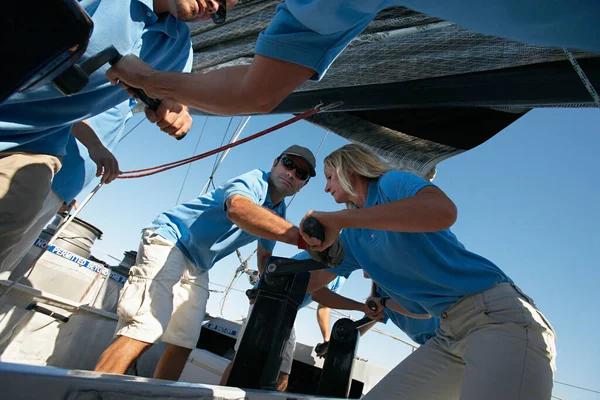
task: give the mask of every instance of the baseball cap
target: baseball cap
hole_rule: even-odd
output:
[[[316,165],[316,161],[315,157],[312,152],[308,149],[304,147],[297,145],[292,145],[282,152],[281,154],[285,154],[297,156],[302,158],[309,164],[310,170],[310,176],[312,177],[316,176],[316,171],[315,173]]]

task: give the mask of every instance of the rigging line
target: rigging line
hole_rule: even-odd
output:
[[[554,381],[554,383],[563,385],[578,389],[585,391],[591,392],[593,393],[600,394],[600,391],[587,388],[566,383],[557,381]]]
[[[563,48],[565,55],[580,78],[583,84],[591,96],[594,102],[599,109],[600,107],[600,97],[596,91],[594,87],[577,61],[573,54],[567,49]]]
[[[187,170],[178,195],[175,205],[179,204],[180,199],[191,168],[192,164],[190,163]],[[200,141],[204,133],[206,125],[208,120],[208,115],[205,119],[204,123],[193,153],[194,156],[199,146]]]
[[[135,130],[145,119],[146,121],[146,117],[143,117],[139,122],[124,135],[123,136],[119,141],[120,144],[133,130]]]
[[[220,156],[216,156],[214,161],[212,169],[208,179],[204,186],[198,195],[202,195],[207,193],[214,178],[214,174],[217,168],[219,161]],[[224,145],[226,137],[234,117],[230,117],[229,122],[225,131],[224,132],[220,146],[221,147]],[[232,138],[235,134],[235,131],[232,135]],[[232,143],[231,139],[229,143]],[[238,126],[239,129],[239,123]],[[241,124],[241,119],[240,122]],[[237,127],[236,130],[237,132]]]
[[[318,106],[276,125],[255,134],[247,137],[238,141],[193,157],[157,166],[138,170],[125,171],[117,178],[122,179],[129,179],[143,177],[152,175],[196,161],[213,155],[229,148],[232,148],[241,145],[296,122],[316,114],[323,109]],[[149,171],[140,175],[135,173]]]
[[[225,139],[230,128],[233,120],[233,117],[230,117],[228,124],[223,136],[220,146],[223,146],[225,142]],[[218,163],[219,159],[219,157],[216,157],[213,166],[213,172],[216,167]],[[232,133],[232,138],[235,133],[235,131],[233,135]],[[241,125],[241,121],[240,119],[240,123]],[[239,129],[239,125],[238,123],[238,127]]]
[[[328,137],[329,131],[326,131],[324,136],[320,143],[320,144],[315,154],[315,158],[317,157],[327,137]],[[291,200],[287,203],[286,208],[289,208],[291,204],[296,197],[297,193],[290,199]]]
[[[239,137],[249,121],[251,117],[249,116],[241,119],[236,130],[232,136],[230,143],[236,142]],[[230,151],[230,149],[228,149],[221,153],[221,154],[216,165],[212,174],[214,179],[214,175],[226,157]]]

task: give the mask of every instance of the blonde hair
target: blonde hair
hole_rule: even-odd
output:
[[[324,167],[334,169],[337,173],[340,184],[345,192],[352,196],[357,196],[350,182],[349,175],[353,174],[370,179],[375,179],[396,168],[389,164],[372,151],[361,145],[357,144],[348,144],[336,150],[327,156],[324,160]],[[346,203],[348,208],[356,208],[355,204],[351,203]]]

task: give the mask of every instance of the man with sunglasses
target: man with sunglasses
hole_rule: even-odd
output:
[[[180,74],[153,70],[134,56],[125,57],[106,73],[111,82],[142,89],[152,96],[176,100],[191,107],[218,115],[234,115],[270,112],[294,90],[309,79],[320,80],[333,62],[351,41],[366,28],[379,12],[388,7],[402,6],[456,23],[469,30],[537,45],[596,51],[600,51],[600,36],[597,25],[597,17],[600,13],[600,1],[575,2],[568,0],[498,0],[494,1],[462,0],[429,1],[421,0],[286,0],[277,7],[276,15],[269,25],[259,36],[255,48],[255,55],[251,65],[228,67],[200,74]]]
[[[69,203],[96,174],[96,169],[104,173],[103,181],[109,182],[119,174],[118,165],[111,151],[116,147],[131,109],[136,104],[129,94],[117,86],[111,86],[105,76],[107,65],[90,75],[88,85],[81,91],[69,97],[65,96],[50,84],[38,89],[15,94],[0,105],[0,274],[4,276],[10,273],[24,255],[45,224],[64,200]],[[232,6],[236,1],[221,2],[213,0],[80,0],[80,4],[93,20],[94,28],[83,60],[112,45],[122,54],[135,54],[159,70],[190,72],[193,54],[187,22],[213,19],[214,23],[223,23],[225,5]],[[165,98],[155,112],[146,107],[146,117],[163,131],[176,138],[182,137],[191,128],[192,120],[187,107]],[[59,187],[50,183],[60,181]]]
[[[209,294],[208,272],[217,262],[241,247],[257,240],[257,263],[260,271],[274,248],[277,240],[307,249],[297,227],[285,220],[286,210],[284,199],[299,192],[315,174],[316,159],[311,151],[294,144],[274,160],[269,172],[256,169],[227,181],[213,191],[161,213],[143,232],[135,267],[131,268],[128,281],[122,290],[117,310],[119,318],[115,342],[102,354],[95,371],[123,374],[142,353],[158,341],[166,342],[167,346],[153,375],[159,379],[178,380],[191,351],[197,344]]]

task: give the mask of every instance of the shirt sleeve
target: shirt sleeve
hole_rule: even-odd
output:
[[[397,170],[393,170],[385,174],[380,178],[379,185],[380,190],[387,196],[390,201],[395,201],[411,197],[417,194],[422,188],[429,186],[435,186],[430,182],[410,172]]]
[[[274,250],[276,243],[276,241],[271,240],[263,238],[259,238],[258,243],[267,251],[271,252]]]
[[[347,239],[344,231],[343,230],[340,236],[340,240],[344,248],[344,258],[342,262],[339,266],[331,268],[325,270],[336,275],[344,277],[346,280],[351,274],[351,273],[358,269],[362,269],[362,268],[354,256],[351,250]]]
[[[266,197],[268,188],[267,183],[262,180],[255,171],[251,171],[251,172],[241,175],[226,182],[221,188],[223,195],[223,206],[226,211],[226,203],[228,199],[234,195],[241,195],[249,199],[254,203],[258,205],[262,205]]]
[[[265,31],[260,33],[254,53],[265,56],[305,66],[317,72],[311,79],[320,80],[325,74],[330,65],[345,48],[371,21],[377,14],[380,1],[366,2],[362,1],[359,7],[357,0],[315,0],[310,2],[295,0],[288,0],[277,7],[276,15]]]

